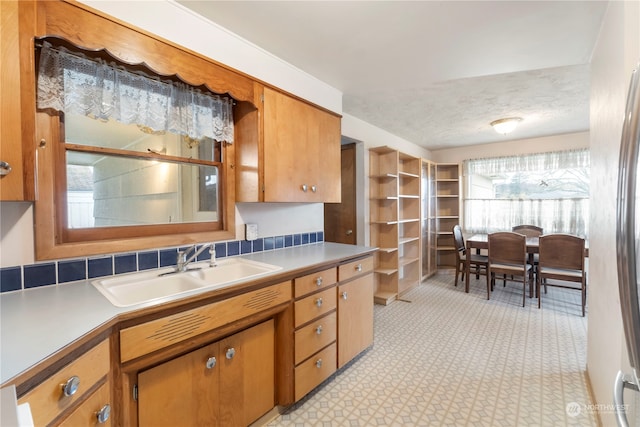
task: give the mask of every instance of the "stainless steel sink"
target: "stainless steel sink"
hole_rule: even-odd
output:
[[[105,296],[115,306],[124,307],[151,302],[156,302],[173,297],[193,293],[206,289],[216,289],[232,285],[243,281],[279,270],[281,267],[269,264],[252,261],[240,258],[227,258],[217,262],[216,266],[211,266],[207,263],[195,263],[191,265],[191,269],[185,272],[175,273],[170,269],[155,270],[128,274],[96,280],[92,282],[93,286]]]

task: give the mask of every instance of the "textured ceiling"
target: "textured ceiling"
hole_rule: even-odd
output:
[[[589,63],[607,2],[597,1],[443,1],[185,1],[179,3],[295,66],[342,91],[344,112],[426,148],[435,149],[584,131],[589,128]],[[519,127],[507,137],[496,133],[488,123],[510,115],[524,118]]]

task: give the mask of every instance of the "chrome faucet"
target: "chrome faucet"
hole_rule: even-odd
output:
[[[192,246],[183,251],[178,251],[177,257],[176,268],[175,272],[183,272],[187,270],[187,266],[199,256],[205,249],[209,248],[209,252],[211,255],[213,261],[210,261],[210,264],[215,261],[215,251],[213,242],[202,246],[196,250],[197,244]],[[188,258],[188,254],[192,251],[195,252]]]

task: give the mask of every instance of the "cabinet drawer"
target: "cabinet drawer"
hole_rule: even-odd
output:
[[[109,341],[105,340],[89,351],[58,371],[24,396],[19,400],[20,404],[27,402],[30,404],[34,425],[39,426],[47,425],[63,411],[83,396],[94,385],[108,373],[110,368],[109,359]],[[74,376],[80,379],[77,391],[70,396],[64,396],[62,385]]]
[[[109,382],[108,382],[103,385],[95,392],[63,421],[58,425],[61,427],[91,427],[99,425],[108,427],[112,425],[111,420],[113,415],[110,415],[105,422],[101,424],[98,422],[97,415],[100,410],[108,404],[110,405],[111,414],[113,414],[113,405],[111,405]]]
[[[331,268],[326,270],[314,273],[294,279],[294,294],[295,298],[298,298],[321,289],[331,286],[337,282],[337,272],[336,268]]]
[[[337,296],[336,293],[335,286],[318,293],[314,294],[295,302],[294,307],[295,313],[294,315],[296,328],[309,321],[315,318],[323,315],[335,309]]]
[[[297,365],[304,360],[324,347],[336,340],[336,322],[337,316],[335,311],[327,316],[317,319],[311,323],[295,332],[295,364]]]
[[[373,271],[373,257],[370,256],[366,258],[341,265],[338,267],[339,273],[338,277],[341,282],[349,279],[353,277],[361,275]]]
[[[121,362],[124,362],[206,332],[287,302],[291,300],[291,282],[287,281],[267,287],[226,299],[204,306],[182,312],[125,329],[120,331],[121,353]]]
[[[336,370],[337,363],[336,348],[335,343],[325,349],[310,358],[299,366],[295,368],[295,400],[298,401],[309,392],[333,374]]]

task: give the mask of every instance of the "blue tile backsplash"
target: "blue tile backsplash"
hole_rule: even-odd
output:
[[[56,284],[56,263],[48,263],[44,264],[39,264],[29,265],[24,267],[24,287],[27,288]]]
[[[89,279],[117,274],[121,274],[176,265],[178,247],[162,249],[75,259],[0,268],[0,293]],[[216,258],[279,249],[287,247],[311,244],[324,241],[324,232],[316,232],[284,235],[261,238],[253,241],[239,240],[215,243]],[[198,260],[206,260],[211,256],[206,250],[198,256]]]

